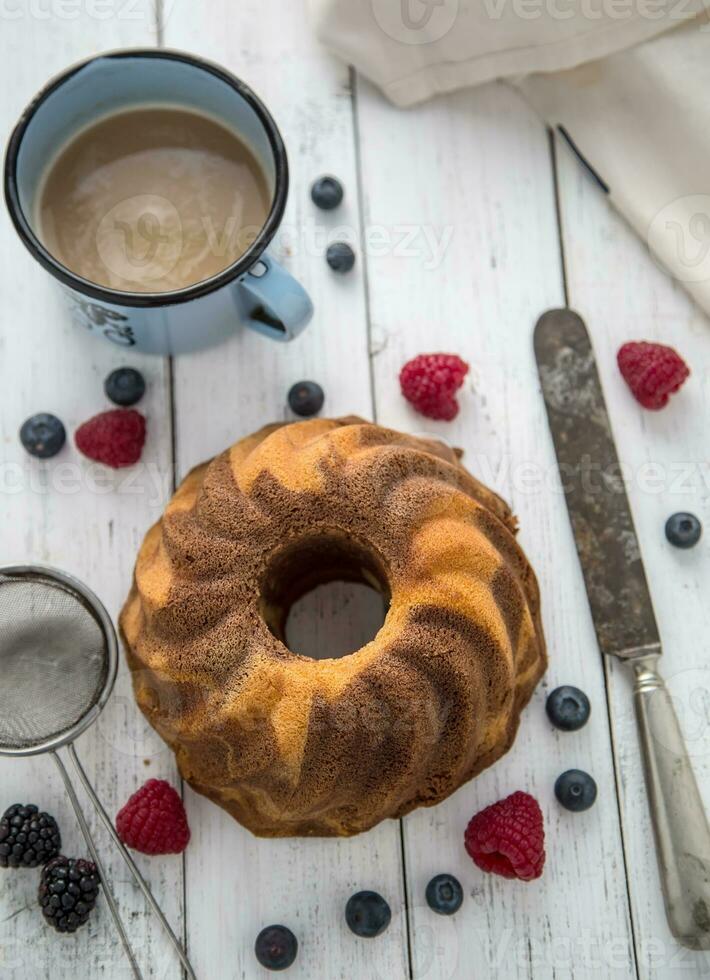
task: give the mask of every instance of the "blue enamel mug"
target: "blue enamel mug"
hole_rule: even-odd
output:
[[[106,53],[72,67],[49,83],[26,109],[13,132],[6,152],[4,182],[6,203],[20,237],[33,256],[57,279],[67,296],[74,320],[82,327],[119,346],[161,355],[179,354],[221,342],[243,325],[277,341],[287,341],[300,334],[313,315],[313,304],[303,287],[266,251],[282,220],[288,193],[289,177],[287,155],[278,127],[260,99],[244,82],[213,64],[184,53],[164,50],[140,49]],[[270,212],[245,252],[236,261],[209,279],[170,292],[129,292],[111,289],[80,277],[57,260],[42,243],[37,226],[36,205],[48,161],[79,132],[96,121],[122,110],[157,104],[196,111],[216,119],[239,136],[261,167],[271,195]]]

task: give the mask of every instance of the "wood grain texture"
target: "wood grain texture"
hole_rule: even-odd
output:
[[[211,4],[209,20],[197,5],[180,0],[171,9],[165,25],[165,45],[187,48],[221,63],[250,84],[267,103],[283,133],[290,155],[291,193],[283,228],[272,250],[311,292],[317,311],[313,322],[298,340],[285,347],[244,331],[219,348],[175,361],[176,438],[178,474],[267,422],[292,418],[285,402],[290,385],[306,377],[319,381],[326,391],[325,416],[354,413],[370,417],[371,404],[362,255],[352,275],[337,277],[326,266],[324,255],[327,239],[358,241],[360,221],[352,104],[348,70],[327,57],[312,37],[301,6],[270,0],[248,0],[236,9],[225,0]],[[290,927],[300,940],[299,957],[288,973],[295,978],[377,978],[399,980],[408,974],[399,824],[389,821],[363,837],[340,841],[256,839],[206,800],[188,793],[188,812],[195,836],[187,856],[189,947],[199,978],[267,977],[254,960],[253,943],[261,927],[280,922]],[[393,924],[376,943],[358,939],[344,925],[344,907],[351,894],[369,887],[385,895],[393,910]],[[310,199],[310,183],[322,173],[336,173],[346,188],[345,204],[331,215],[316,210]]]
[[[562,304],[563,295],[549,147],[545,129],[508,88],[494,86],[441,99],[405,115],[391,108],[369,85],[361,85],[358,99],[366,222],[371,225],[429,227],[438,239],[451,227],[451,242],[440,265],[429,269],[425,252],[405,258],[391,254],[371,259],[369,267],[377,421],[403,429],[434,432],[465,449],[464,463],[510,501],[521,522],[521,541],[539,575],[550,658],[550,671],[526,712],[514,749],[496,765],[434,810],[422,810],[405,818],[406,865],[416,978],[476,978],[632,976],[634,972],[622,852],[602,670],[562,498],[554,489],[556,469],[531,347],[533,325],[543,309]],[[474,812],[520,788],[540,800],[546,820],[549,856],[543,879],[529,885],[481,874],[468,859],[463,848],[463,831]],[[453,424],[428,422],[412,412],[397,392],[396,375],[407,358],[431,349],[457,352],[471,364],[471,374],[461,395],[461,412]],[[586,689],[594,706],[590,724],[576,735],[554,732],[544,714],[544,694],[562,682]],[[573,766],[592,771],[601,789],[597,805],[586,814],[574,815],[561,810],[552,793],[556,775]],[[460,912],[445,924],[425,907],[424,890],[432,875],[446,870],[460,877],[468,897]]]
[[[173,362],[130,356],[148,378],[149,439],[141,468],[115,475],[86,463],[71,446],[49,464],[29,461],[18,444],[17,429],[26,416],[45,409],[61,416],[69,429],[106,406],[101,381],[125,356],[69,327],[52,283],[19,245],[4,209],[0,215],[0,386],[0,512],[3,562],[31,560],[55,564],[85,580],[117,615],[140,540],[170,494],[174,405],[177,476],[265,422],[291,418],[285,396],[292,382],[311,377],[326,388],[325,415],[357,413],[414,433],[435,435],[465,449],[468,468],[510,500],[521,521],[521,542],[539,573],[551,669],[526,712],[515,747],[499,764],[441,806],[406,817],[403,838],[395,821],[350,841],[257,841],[213,805],[185,790],[193,835],[184,870],[180,858],[139,861],[172,923],[181,932],[185,913],[189,946],[200,980],[267,977],[254,960],[253,943],[260,927],[282,921],[300,938],[300,958],[287,975],[312,980],[401,980],[408,977],[408,927],[414,977],[428,980],[629,977],[657,980],[708,975],[709,956],[682,950],[670,940],[663,913],[627,678],[621,667],[601,664],[557,473],[532,353],[532,327],[542,310],[565,302],[551,162],[545,129],[510,90],[500,85],[454,95],[409,112],[394,111],[368,84],[358,81],[354,100],[349,72],[317,48],[300,5],[271,0],[213,1],[208,9],[186,0],[163,0],[161,25],[149,0],[44,7],[22,0],[19,17],[0,14],[4,85],[0,86],[0,136],[4,141],[20,110],[51,73],[97,50],[157,42],[211,57],[251,83],[273,111],[290,149],[292,176],[291,203],[273,251],[303,282],[315,300],[317,316],[302,338],[285,348],[243,331],[222,347]],[[562,148],[558,176],[569,296],[592,332],[620,452],[632,475],[630,494],[666,650],[663,667],[677,701],[705,801],[710,803],[710,675],[701,641],[710,628],[708,539],[690,554],[672,551],[663,538],[663,521],[676,509],[694,510],[710,527],[710,474],[706,443],[710,398],[706,320],[652,260]],[[77,937],[57,939],[34,908],[38,872],[0,874],[0,978],[130,977],[104,903]],[[527,885],[484,876],[465,857],[462,831],[473,812],[520,787],[539,797],[545,814],[550,856],[543,880]],[[141,720],[123,671],[114,698],[95,729],[81,739],[78,750],[111,813],[150,775],[177,780],[171,754]],[[614,356],[619,343],[632,338],[671,341],[695,371],[683,394],[662,414],[643,413],[617,377]],[[450,426],[428,422],[412,412],[398,393],[397,374],[407,357],[436,348],[457,351],[472,364],[459,418]],[[0,761],[0,807],[31,799],[59,816],[67,854],[86,850],[50,760]],[[180,975],[174,958],[119,861],[109,868],[146,976],[169,980]],[[330,628],[344,641],[366,627],[348,588],[306,601],[293,622],[293,641],[320,648]],[[361,888],[375,888],[389,900],[395,917],[387,934],[373,942],[355,939],[342,921],[346,898]],[[572,736],[553,731],[544,714],[544,695],[560,682],[585,688],[594,706],[590,725]],[[599,803],[585,815],[561,811],[551,792],[557,774],[573,766],[589,770],[599,782]],[[430,877],[451,870],[466,887],[465,907],[452,920],[433,915],[423,898]],[[334,172],[346,186],[346,204],[330,216],[315,210],[308,195],[313,178]],[[359,261],[352,276],[335,277],[323,262],[326,243],[339,238],[355,243]],[[630,872],[630,908],[623,849]]]
[[[2,529],[2,563],[38,562],[57,566],[79,577],[95,590],[115,618],[125,596],[137,547],[147,525],[159,515],[169,492],[172,468],[167,365],[160,360],[131,355],[128,360],[145,373],[149,389],[141,408],[148,418],[149,434],[143,466],[115,473],[90,463],[74,449],[72,435],[78,424],[110,406],[103,393],[103,380],[110,370],[126,362],[126,354],[102,341],[86,337],[67,321],[58,289],[20,244],[4,207],[0,211],[0,294],[3,298],[0,325],[0,384],[3,395],[0,419],[0,522]],[[4,144],[21,110],[52,74],[100,49],[151,44],[155,37],[154,9],[142,2],[109,6],[109,17],[93,16],[91,5],[11,5],[19,17],[0,16],[0,46],[3,82],[0,86],[0,138]],[[78,977],[126,977],[130,976],[104,900],[88,927],[72,938],[60,938],[44,923],[35,902],[39,871],[0,872],[0,976],[5,980],[32,980],[51,975],[59,980]],[[123,668],[114,696],[97,725],[78,741],[78,752],[111,815],[149,775],[175,780],[174,759],[138,715]],[[50,757],[31,760],[0,760],[0,810],[15,802],[34,802],[56,815],[62,829],[65,854],[85,857],[86,848]],[[175,959],[101,828],[97,835],[131,937],[147,977],[176,977]],[[43,463],[26,456],[16,433],[24,419],[39,411],[51,411],[63,419],[70,439],[57,458]],[[138,861],[175,929],[182,935],[182,860]]]
[[[621,462],[628,470],[627,486],[664,648],[660,668],[669,685],[706,806],[710,804],[710,671],[705,640],[710,628],[710,541],[706,535],[694,550],[685,553],[671,547],[664,537],[664,522],[674,511],[694,511],[707,528],[710,521],[710,488],[708,464],[708,422],[710,418],[710,362],[707,355],[710,324],[677,283],[655,264],[642,241],[632,232],[574,160],[562,141],[558,141],[560,202],[570,304],[584,317],[593,340]],[[619,770],[622,814],[630,874],[630,890],[641,977],[654,978],[708,976],[710,954],[687,951],[672,940],[665,920],[638,745],[628,672],[624,666],[613,661],[607,664],[613,731]],[[634,401],[616,368],[616,351],[626,340],[651,340],[676,346],[693,371],[681,393],[662,412],[646,412]]]

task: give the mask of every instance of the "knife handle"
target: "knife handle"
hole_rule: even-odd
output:
[[[672,933],[682,945],[695,950],[710,950],[710,830],[704,808],[669,692],[657,669],[658,655],[632,661],[635,678],[634,697],[650,811],[655,835],[660,875],[668,922]]]

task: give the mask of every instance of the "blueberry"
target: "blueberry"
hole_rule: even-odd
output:
[[[362,891],[352,896],[347,903],[345,913],[346,922],[353,933],[361,937],[370,938],[376,937],[383,933],[389,925],[391,920],[391,911],[390,907],[383,897],[373,891]]]
[[[573,686],[561,686],[552,691],[546,700],[546,710],[549,720],[555,727],[564,731],[575,731],[583,727],[589,719],[591,708],[589,700],[585,693]]]
[[[56,455],[64,446],[66,439],[66,431],[61,421],[53,415],[45,413],[40,413],[26,420],[20,430],[20,437],[22,444],[28,453],[38,458],[47,459]]]
[[[316,206],[323,210],[332,210],[338,207],[342,203],[344,196],[344,190],[342,185],[337,178],[330,176],[322,176],[312,184],[311,195],[312,199]]]
[[[690,513],[681,512],[673,515],[668,519],[665,528],[666,537],[671,544],[682,549],[688,549],[694,547],[700,539],[702,534],[702,524],[696,516]]]
[[[429,883],[426,889],[426,899],[429,906],[434,912],[443,915],[452,915],[461,907],[464,895],[460,882],[453,876],[449,874],[441,874],[434,877]]]
[[[272,925],[263,929],[258,936],[255,943],[255,952],[258,962],[267,969],[277,971],[286,969],[294,963],[298,950],[298,942],[294,934],[287,927],[280,925]]]
[[[302,417],[308,417],[317,414],[323,406],[325,397],[323,390],[316,382],[308,381],[300,381],[292,386],[288,394],[288,402],[291,409],[294,413]]]
[[[331,269],[339,273],[348,273],[353,269],[355,262],[355,254],[350,245],[344,242],[337,242],[329,245],[326,255],[327,262]]]
[[[116,404],[125,407],[133,406],[143,397],[146,387],[144,378],[140,372],[132,368],[125,367],[114,370],[106,379],[104,383],[105,393],[110,400]]]
[[[597,786],[593,778],[585,772],[574,769],[565,772],[558,777],[555,784],[555,795],[560,804],[567,809],[574,812],[580,812],[589,809],[595,802],[597,795]]]

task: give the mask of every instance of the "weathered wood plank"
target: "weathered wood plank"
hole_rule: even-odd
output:
[[[172,473],[169,380],[165,362],[122,352],[102,341],[85,336],[67,322],[59,292],[18,241],[4,207],[0,214],[0,293],[4,298],[0,326],[0,387],[3,393],[0,420],[0,519],[2,526],[2,562],[39,562],[56,565],[78,576],[99,594],[115,618],[127,591],[138,545],[149,524],[158,517],[169,491]],[[155,11],[147,0],[135,3],[62,5],[17,3],[0,13],[0,48],[3,82],[0,88],[0,137],[4,143],[22,108],[52,74],[100,49],[154,43]],[[89,925],[74,937],[59,938],[43,922],[36,901],[38,870],[0,874],[0,974],[9,980],[45,977],[121,977],[130,976],[104,900]],[[148,418],[149,438],[141,465],[115,474],[82,458],[71,443],[54,459],[43,464],[28,458],[16,435],[24,418],[39,411],[52,411],[62,418],[71,437],[78,423],[109,406],[103,392],[103,380],[112,368],[128,362],[146,375],[149,390],[140,408]],[[110,813],[114,813],[149,775],[176,780],[172,756],[142,721],[131,696],[130,685],[123,669],[113,698],[96,727],[81,738],[77,748]],[[85,845],[50,758],[0,761],[0,810],[17,801],[35,802],[55,814],[61,824],[66,855],[85,856]],[[177,976],[175,962],[160,930],[102,832],[97,831],[130,933],[147,977]],[[178,934],[182,933],[182,859],[138,860]]]
[[[710,486],[708,482],[708,420],[710,416],[710,373],[708,369],[708,321],[677,284],[655,264],[645,246],[609,205],[560,140],[558,146],[560,201],[570,303],[584,317],[592,336],[622,465],[628,466],[628,489],[664,647],[661,668],[669,684],[706,805],[710,805],[710,730],[707,705],[710,697],[710,677],[705,640],[710,628],[710,545],[706,536],[693,551],[681,552],[669,546],[664,535],[665,520],[673,513],[684,509],[695,513],[710,527]],[[612,661],[607,666],[612,712],[612,726],[618,766],[631,898],[641,977],[653,978],[706,976],[710,967],[710,954],[686,951],[672,939],[665,918],[642,771],[628,674],[624,666]],[[626,340],[651,340],[676,346],[694,372],[682,392],[660,413],[647,412],[635,403],[616,367],[616,351]],[[691,250],[698,242],[684,242]]]
[[[411,431],[429,431],[465,449],[468,467],[511,501],[522,525],[520,537],[539,575],[550,658],[550,671],[526,712],[516,744],[508,756],[441,806],[410,815],[405,821],[406,862],[416,976],[425,978],[596,976],[630,976],[634,974],[624,872],[603,677],[562,497],[552,489],[556,468],[533,358],[532,329],[542,310],[564,303],[549,149],[545,129],[510,90],[498,85],[437,100],[408,114],[395,111],[368,85],[361,85],[358,96],[366,223],[373,226],[413,228],[414,255],[390,253],[371,257],[369,267],[376,404],[380,422]],[[549,856],[543,879],[528,886],[485,875],[473,866],[463,848],[463,831],[474,812],[520,788],[538,797],[545,815]],[[472,364],[470,377],[461,396],[462,412],[453,424],[429,422],[409,409],[398,391],[397,374],[405,361],[419,352],[456,351]],[[576,735],[554,732],[544,715],[544,694],[562,682],[585,688],[594,706],[590,724]],[[592,771],[601,789],[598,804],[585,815],[568,814],[554,801],[553,786],[558,773],[575,766]],[[458,915],[444,922],[425,906],[424,887],[434,874],[449,871],[460,877],[468,897]],[[430,241],[445,241],[451,239],[440,262],[432,261]]]
[[[327,388],[326,414],[372,413],[364,272],[367,267],[371,304],[370,344],[378,421],[408,430],[433,432],[465,448],[469,467],[511,500],[521,520],[521,538],[540,575],[551,660],[549,676],[527,711],[515,749],[498,765],[440,807],[407,817],[404,835],[415,975],[428,978],[635,975],[604,681],[562,497],[531,352],[531,329],[541,310],[563,302],[550,163],[544,129],[509,90],[496,86],[443,99],[408,114],[393,110],[365,83],[358,90],[364,212],[358,210],[356,140],[348,73],[317,48],[299,8],[250,0],[237,11],[223,0],[212,5],[210,18],[186,0],[165,3],[165,42],[214,58],[254,85],[272,107],[292,153],[292,200],[276,251],[303,280],[317,303],[316,319],[304,337],[286,349],[244,333],[217,350],[178,360],[174,365],[179,473],[265,422],[290,417],[284,400],[290,383],[311,376]],[[710,386],[704,351],[707,322],[652,263],[644,249],[562,152],[559,175],[570,300],[592,329],[621,454],[634,474],[630,490],[666,649],[665,670],[679,704],[703,792],[710,792],[709,742],[704,701],[709,685],[699,638],[709,627],[707,542],[688,555],[670,551],[661,533],[664,520],[673,510],[690,509],[710,521],[705,434]],[[0,219],[2,296],[11,296],[0,331],[3,561],[35,560],[58,564],[87,581],[117,614],[142,534],[161,509],[172,479],[169,373],[162,361],[130,357],[148,376],[149,445],[135,479],[104,477],[69,448],[49,465],[30,462],[16,440],[20,421],[37,410],[55,410],[71,428],[104,406],[101,381],[124,357],[65,326],[54,288],[21,248],[5,214]],[[392,822],[354,841],[258,841],[188,790],[193,839],[187,858],[189,940],[199,977],[258,976],[252,943],[262,925],[282,920],[297,932],[302,948],[294,977],[406,977],[406,924],[398,826]],[[37,5],[19,5],[20,17],[3,17],[0,47],[11,84],[0,90],[0,125],[4,139],[25,102],[52,72],[96,49],[155,42],[155,10],[144,0],[97,15],[89,3],[74,12],[55,4],[40,22]],[[668,936],[659,892],[627,679],[611,664],[608,677],[640,974],[649,978],[705,975],[708,958],[680,950]],[[3,976],[128,976],[104,903],[89,928],[70,941],[50,935],[33,907],[37,874],[3,874],[0,892],[0,971]],[[519,787],[538,795],[546,815],[550,855],[543,881],[527,886],[484,877],[470,863],[462,848],[462,831],[473,811]],[[125,675],[96,731],[81,739],[80,751],[112,812],[148,774],[174,778],[173,758],[139,718]],[[615,348],[630,336],[674,342],[695,368],[693,378],[676,404],[656,417],[637,409],[615,372]],[[460,418],[451,426],[435,425],[410,412],[398,393],[397,372],[409,355],[432,349],[455,349],[473,364]],[[0,763],[1,805],[32,798],[59,816],[71,854],[85,850],[49,759]],[[176,976],[170,952],[117,861],[110,868],[147,976]],[[354,939],[341,916],[350,893],[374,887],[389,898],[396,916],[387,935],[373,944]],[[593,700],[593,721],[576,736],[552,732],[542,710],[546,690],[565,681],[583,686]],[[315,628],[304,626],[307,608],[294,624],[293,643],[321,643],[325,621],[339,614],[341,636],[356,635],[357,623],[348,589],[312,600]],[[553,800],[555,775],[573,765],[589,769],[599,782],[600,800],[587,815],[567,815]],[[435,917],[424,904],[428,878],[446,869],[458,874],[468,891],[466,906],[452,921]],[[141,862],[172,922],[181,928],[183,882],[180,859]],[[366,254],[351,277],[332,277],[322,258],[326,236],[360,241],[363,224]],[[331,216],[314,211],[307,194],[311,179],[329,170],[346,182],[346,206]]]
[[[227,0],[212,3],[209,20],[198,6],[179,0],[166,19],[165,42],[170,47],[186,47],[219,62],[252,85],[273,112],[289,150],[292,180],[289,208],[274,252],[305,284],[316,304],[316,317],[303,336],[286,348],[244,331],[218,349],[178,360],[175,365],[178,473],[270,421],[290,418],[285,397],[291,384],[306,377],[321,382],[326,392],[325,415],[371,414],[362,258],[353,275],[338,278],[327,268],[323,255],[326,237],[358,239],[360,226],[352,106],[348,71],[321,51],[312,37],[301,6],[269,0],[246,0],[237,11]],[[189,945],[199,976],[228,978],[261,976],[252,948],[260,928],[280,921],[294,930],[300,942],[299,958],[288,974],[306,978],[404,977],[408,975],[398,823],[389,822],[361,838],[339,841],[256,839],[206,800],[188,793],[188,807],[195,838],[187,854]],[[373,943],[355,939],[344,923],[344,908],[351,893],[369,887],[388,897],[395,917],[387,934]],[[330,216],[316,210],[309,199],[310,183],[324,171],[338,175],[346,188],[345,204]]]

